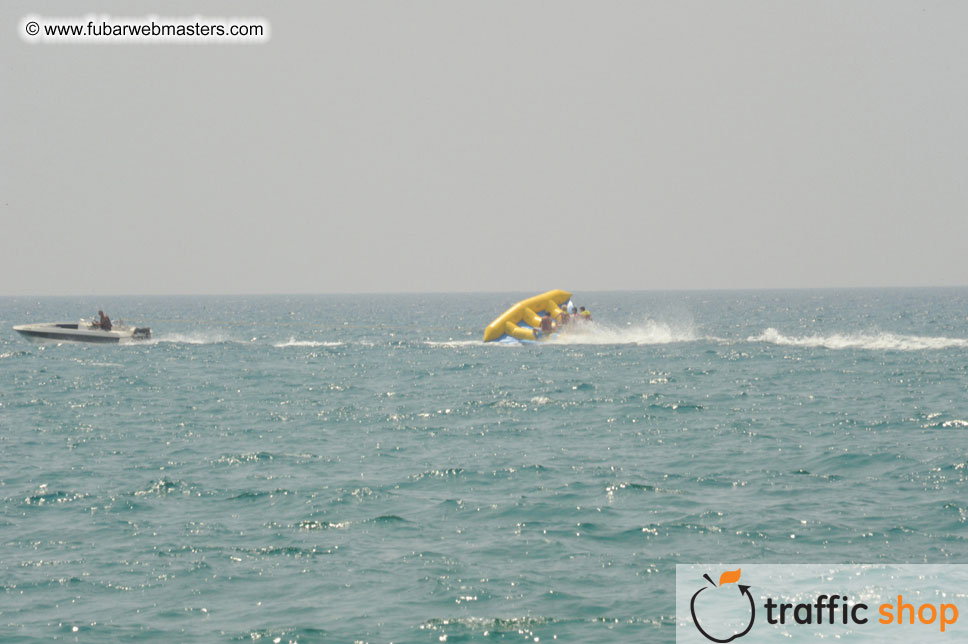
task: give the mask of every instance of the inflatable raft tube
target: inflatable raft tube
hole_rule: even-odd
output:
[[[554,318],[558,317],[562,312],[560,307],[566,304],[571,298],[571,294],[562,290],[553,290],[518,302],[487,326],[484,333],[484,342],[498,341],[504,338],[513,338],[520,341],[534,341],[538,339],[534,331],[540,327],[540,320],[542,312],[547,312]]]

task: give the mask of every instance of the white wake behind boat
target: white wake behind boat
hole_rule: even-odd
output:
[[[99,343],[117,343],[136,340],[145,340],[151,337],[150,327],[130,327],[121,323],[116,324],[108,331],[102,329],[93,322],[86,320],[81,320],[76,323],[38,323],[14,326],[13,329],[27,338],[36,341],[50,341],[61,342],[65,341]]]

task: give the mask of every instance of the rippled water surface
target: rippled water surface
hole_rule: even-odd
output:
[[[483,327],[522,295],[350,296],[0,299],[0,637],[24,641],[297,641],[302,642],[675,641],[674,564],[711,561],[967,563],[968,289],[686,293],[576,293],[575,302],[592,308],[596,326],[554,344],[523,347],[483,345]],[[153,341],[127,346],[28,343],[9,328],[17,323],[76,320],[99,309],[153,328]]]

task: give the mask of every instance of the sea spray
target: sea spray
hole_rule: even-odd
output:
[[[933,350],[952,348],[968,348],[968,339],[964,338],[939,337],[901,334],[885,332],[850,333],[837,333],[824,335],[794,336],[785,335],[772,326],[759,334],[747,337],[747,342],[761,342],[787,346],[822,348],[839,350],[846,349],[912,351]]]

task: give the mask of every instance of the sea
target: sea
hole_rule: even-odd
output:
[[[594,324],[548,343],[518,347],[481,342],[484,326],[528,293],[252,296],[0,297],[0,642],[675,642],[676,564],[739,561],[776,564],[968,564],[968,288],[574,293],[574,302],[592,310]],[[115,320],[152,328],[152,340],[120,346],[29,342],[11,329],[14,324],[91,318],[100,307]]]

